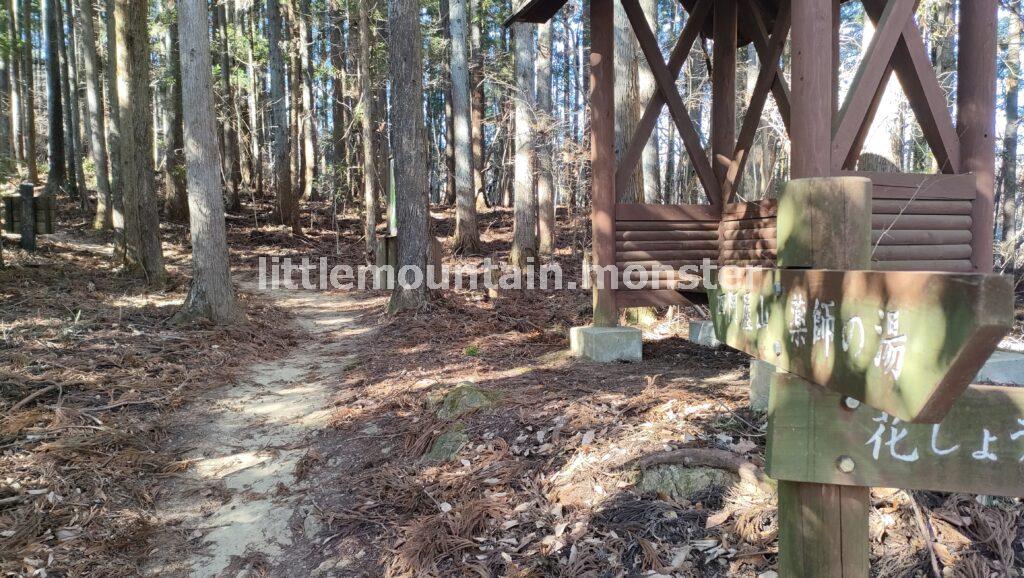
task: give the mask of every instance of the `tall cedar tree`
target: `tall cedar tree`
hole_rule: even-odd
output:
[[[456,220],[454,240],[455,251],[467,254],[479,253],[480,242],[475,201],[473,148],[472,147],[471,91],[469,69],[469,33],[467,0],[450,0],[451,46],[451,68],[453,111],[455,130],[454,138],[456,198]]]
[[[193,279],[183,308],[177,316],[178,320],[206,319],[219,324],[235,322],[241,318],[231,280],[221,181],[218,145],[216,139],[216,119],[213,102],[213,83],[209,36],[207,32],[208,12],[206,0],[179,0],[177,21],[180,35],[185,148],[191,237],[193,253]]]
[[[151,109],[150,80],[150,49],[147,22],[149,0],[115,0],[116,54],[120,129],[120,172],[122,176],[125,230],[123,238],[125,263],[128,269],[145,278],[150,286],[161,287],[166,279],[161,244],[158,205],[155,192],[153,148],[153,117]]]
[[[298,235],[302,234],[299,218],[298,202],[292,191],[291,150],[289,139],[289,119],[286,102],[285,89],[285,69],[282,42],[284,23],[279,0],[268,0],[267,9],[267,22],[269,49],[269,72],[270,80],[273,180],[277,193],[279,217],[284,224],[290,225],[294,234]]]
[[[535,42],[534,33],[535,25],[523,23],[513,24],[514,45],[515,89],[515,164],[514,189],[515,195],[514,226],[514,236],[510,259],[513,267],[524,268],[536,260],[538,249],[537,227],[538,211],[534,166],[535,148],[534,120],[535,68]]]
[[[406,267],[414,267],[426,275],[427,256],[429,244],[429,200],[426,149],[427,145],[422,100],[424,90],[420,24],[419,19],[420,0],[389,0],[389,20],[392,37],[403,40],[391,44],[389,53],[391,89],[391,111],[393,128],[401,131],[401,138],[393,138],[395,158],[395,181],[398,235],[398,261],[399,271]],[[394,311],[418,308],[424,304],[428,295],[425,283],[405,285],[403,276],[399,275],[399,283],[392,296],[389,308]]]
[[[376,4],[375,0],[365,0],[358,2],[359,59],[361,126],[363,157],[363,179],[364,213],[365,217],[364,230],[367,259],[372,263],[376,261],[377,245],[376,231],[378,218],[377,166],[374,145],[375,135],[374,120],[376,116],[373,89],[372,66],[372,50],[373,34],[370,24],[371,16]]]
[[[539,251],[541,255],[549,256],[554,252],[555,232],[555,191],[552,156],[553,152],[554,124],[552,94],[552,50],[553,46],[552,21],[539,26],[539,33],[537,67],[537,99],[539,135],[540,141],[537,148],[537,168],[539,172],[537,186],[539,220]]]
[[[113,212],[106,137],[106,126],[103,103],[103,95],[100,74],[100,65],[97,48],[96,19],[95,9],[92,0],[84,0],[80,3],[80,42],[82,47],[86,89],[87,123],[90,145],[89,149],[93,162],[96,179],[97,193],[96,211],[93,226],[97,229],[110,229],[113,225]]]
[[[168,219],[177,222],[187,222],[189,218],[189,202],[186,184],[184,148],[182,68],[180,46],[179,17],[172,19],[167,28],[168,74],[169,89],[168,94],[170,102],[166,103],[167,123],[165,162],[166,166],[165,184],[165,211]],[[166,8],[173,13],[176,9],[176,0],[167,0]]]
[[[61,70],[59,52],[59,29],[61,25],[57,8],[57,0],[42,0],[43,45],[46,57],[46,80],[48,143],[48,160],[47,191],[52,194],[58,191],[67,191],[69,184],[67,180],[67,165],[62,101],[61,94]]]

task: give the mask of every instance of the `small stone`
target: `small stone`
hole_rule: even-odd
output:
[[[303,530],[306,537],[310,539],[316,537],[319,533],[323,531],[323,524],[319,517],[311,513],[304,518],[303,525]]]
[[[740,481],[736,475],[726,471],[713,468],[701,467],[690,468],[674,465],[646,469],[642,474],[637,488],[640,493],[646,495],[664,495],[678,501],[695,499],[708,490],[715,488],[726,488]]]
[[[361,430],[360,429],[360,433],[370,436],[375,436],[380,434],[381,430],[379,426],[375,424],[371,424]]]
[[[442,434],[435,440],[430,449],[424,456],[424,460],[431,462],[446,462],[452,460],[458,453],[469,441],[469,437],[459,426],[452,431],[446,432]]]
[[[460,383],[443,397],[440,402],[440,406],[437,412],[437,418],[444,420],[452,420],[478,410],[493,407],[498,400],[498,395],[493,392],[486,391],[477,387],[473,382],[467,381]]]
[[[778,573],[774,571],[769,570],[762,573],[758,574],[758,578],[778,578]]]
[[[337,565],[337,560],[333,559],[328,559],[323,561],[320,565],[311,572],[310,576],[314,578],[329,576],[336,567]]]

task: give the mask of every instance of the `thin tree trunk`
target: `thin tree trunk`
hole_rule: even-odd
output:
[[[268,0],[267,20],[269,48],[269,63],[272,127],[273,169],[272,167],[273,180],[277,193],[279,215],[283,224],[290,225],[294,234],[302,235],[299,219],[298,203],[292,191],[291,154],[291,146],[289,140],[289,119],[285,93],[286,87],[284,57],[282,50],[282,40],[284,21],[281,13],[280,0]]]
[[[450,0],[450,14],[452,42],[451,51],[451,65],[453,114],[455,129],[456,222],[454,240],[455,252],[474,255],[480,251],[480,242],[476,211],[474,173],[475,163],[473,154],[472,131],[471,92],[468,60],[469,56],[468,0]]]
[[[61,51],[63,63],[63,68],[66,81],[61,84],[66,87],[70,97],[67,101],[66,109],[71,113],[67,116],[71,136],[69,150],[73,151],[73,155],[69,160],[69,174],[74,176],[76,193],[80,195],[81,208],[86,212],[91,211],[83,163],[82,161],[86,153],[83,144],[82,133],[82,110],[79,95],[78,52],[77,48],[78,44],[75,32],[75,15],[73,9],[72,0],[65,0],[64,11],[61,20],[66,26],[67,34],[65,39],[64,26],[61,27]]]
[[[443,197],[443,205],[452,206],[456,201],[456,192],[457,188],[455,174],[456,169],[455,128],[451,66],[442,67],[445,78],[443,82],[443,89],[445,124],[445,155],[446,177],[445,193]],[[451,48],[452,44],[450,10],[450,0],[440,0],[440,17],[441,35],[446,42],[447,60],[451,62]]]
[[[232,210],[238,210],[241,205],[239,188],[241,180],[241,172],[238,128],[234,123],[235,97],[231,83],[232,61],[229,49],[228,32],[228,13],[226,1],[221,1],[216,9],[218,13],[220,70],[221,74],[221,87],[223,94],[223,119],[221,123],[224,129],[225,153],[224,163],[225,171],[224,175],[227,185]]]
[[[307,199],[313,198],[315,193],[316,169],[317,165],[314,126],[315,113],[312,89],[312,68],[310,54],[311,39],[307,20],[309,16],[309,0],[302,0],[300,4],[301,10],[296,14],[297,26],[297,45],[300,65],[299,70],[302,110],[300,119],[302,139],[301,143],[303,163],[303,185],[302,198]]]
[[[625,153],[638,125],[640,100],[638,78],[637,42],[622,5],[616,1],[614,9],[615,27],[614,58],[614,71],[616,84],[615,99],[615,133],[616,159],[621,161],[621,155]],[[621,191],[617,191],[620,203],[639,203],[644,201],[644,188],[642,167],[637,167],[627,187]]]
[[[163,285],[166,277],[161,246],[158,206],[155,191],[153,157],[153,129],[149,89],[150,57],[149,36],[147,26],[148,0],[116,0],[115,5],[119,112],[122,132],[120,136],[122,181],[124,189],[125,225],[125,261],[128,268],[144,276],[148,284],[159,287]]]
[[[643,196],[643,202],[651,204],[659,203],[662,197],[660,180],[659,155],[660,148],[659,135],[656,127],[642,152]],[[639,58],[638,72],[639,76],[639,103],[649,102],[656,90],[656,82],[650,67],[644,58]],[[657,18],[658,10],[658,0],[641,0],[641,5],[648,22],[654,32],[658,30]]]
[[[170,101],[167,105],[166,166],[165,191],[165,208],[168,220],[178,222],[189,222],[189,201],[186,184],[186,172],[184,148],[182,64],[180,48],[179,32],[180,13],[177,19],[168,23],[167,36],[169,89],[168,94]],[[167,0],[167,9],[174,12],[176,0]]]
[[[389,52],[392,98],[391,104],[392,126],[401,131],[401,138],[394,138],[395,166],[395,188],[397,200],[397,222],[399,234],[397,258],[400,272],[404,267],[415,267],[427,275],[427,255],[430,246],[428,180],[425,152],[427,146],[423,116],[423,72],[421,38],[419,15],[419,0],[389,0],[390,28],[392,36],[403,40],[391,44]],[[403,276],[399,275],[399,282],[391,298],[389,309],[394,311],[418,308],[424,304],[428,296],[426,284],[405,286]]]
[[[263,133],[261,129],[258,96],[262,85],[259,78],[259,71],[256,66],[254,51],[256,21],[259,10],[258,4],[254,4],[248,17],[247,68],[249,82],[247,99],[248,117],[250,127],[250,155],[253,166],[252,171],[255,182],[249,185],[254,188],[256,194],[263,195],[263,162],[261,145]]]
[[[48,159],[47,192],[54,193],[59,190],[71,193],[68,180],[65,140],[65,132],[61,85],[61,70],[59,54],[59,30],[61,26],[57,9],[58,0],[42,0],[42,20],[44,32],[43,41],[46,57],[46,83],[48,130]]]
[[[1013,250],[1015,246],[1017,198],[1018,187],[1017,180],[1017,161],[1019,118],[1019,88],[1021,69],[1020,61],[1021,21],[1019,16],[1011,12],[1009,16],[1010,23],[1004,47],[1005,55],[1005,64],[1007,71],[1005,82],[1005,107],[1006,125],[1003,146],[1002,189],[1001,218],[1002,222],[1003,240],[1008,242],[1005,247],[1009,251],[1008,262],[1012,266],[1015,260]],[[1014,2],[1018,7],[1020,2]]]
[[[377,218],[377,168],[374,148],[375,132],[374,128],[375,110],[374,95],[371,72],[371,60],[372,30],[370,26],[370,14],[375,7],[376,1],[360,1],[359,6],[359,63],[362,117],[361,122],[363,157],[363,187],[365,218],[364,230],[367,258],[371,264],[376,262],[377,242],[376,236]]]
[[[343,175],[347,172],[347,133],[348,119],[345,107],[346,75],[345,59],[346,55],[346,49],[343,32],[344,18],[343,13],[340,8],[340,0],[331,0],[330,5],[331,14],[330,21],[330,52],[332,71],[331,81],[332,85],[332,121],[331,150],[333,172],[332,176],[333,194],[336,201],[344,181]]]
[[[539,49],[536,67],[537,71],[536,85],[538,120],[538,136],[540,140],[537,150],[538,162],[538,176],[537,191],[539,218],[539,253],[544,256],[550,256],[555,248],[555,192],[553,168],[553,152],[554,124],[552,94],[552,52],[553,46],[552,25],[550,21],[539,26]]]
[[[110,174],[112,206],[112,221],[114,230],[123,236],[125,226],[121,152],[120,91],[117,72],[117,45],[115,0],[106,0],[106,12],[105,16],[107,40],[106,44],[107,52],[106,70],[108,111],[109,115],[107,148],[111,167]],[[118,244],[123,252],[123,240]]]
[[[54,5],[57,21],[57,32],[58,52],[60,63],[60,79],[61,101],[63,112],[64,130],[65,160],[67,164],[68,191],[70,196],[79,200],[82,211],[87,212],[91,210],[85,191],[84,182],[84,172],[81,168],[78,156],[80,149],[80,139],[78,139],[76,105],[77,98],[72,93],[72,68],[68,56],[67,43],[65,37],[64,15],[61,0],[55,0]]]
[[[17,0],[5,0],[7,15],[7,27],[8,37],[11,41],[7,57],[7,65],[9,69],[8,94],[9,114],[9,139],[10,153],[13,159],[19,162],[24,159],[24,148],[22,141],[21,119],[23,115],[21,95],[22,91],[20,47],[16,41],[20,36],[17,8]]]
[[[13,52],[10,42],[6,42],[0,46],[0,106],[4,112],[0,114],[0,171],[6,172],[6,164],[15,157],[12,136],[12,126],[11,117],[15,116],[16,111],[13,101],[11,88],[14,84],[11,64]],[[5,8],[2,14],[3,20],[10,20]],[[7,32],[1,28],[0,31]]]
[[[204,318],[220,324],[238,321],[242,315],[237,303],[231,280],[216,135],[216,118],[212,102],[213,86],[206,0],[180,0],[178,7],[178,23],[181,47],[181,80],[183,100],[184,130],[188,145],[185,151],[190,210],[190,230],[192,243],[193,277],[188,295],[181,311],[176,317],[180,321]]]
[[[106,144],[106,134],[103,104],[103,96],[100,78],[100,68],[96,42],[95,19],[96,15],[92,0],[80,0],[80,28],[85,78],[88,127],[90,142],[90,150],[96,175],[97,189],[97,201],[95,217],[93,225],[97,229],[109,229],[113,227],[111,188],[109,176],[108,154]]]
[[[32,29],[31,24],[32,0],[22,0],[20,35],[22,44],[22,72],[25,114],[25,123],[26,145],[25,157],[28,179],[30,183],[39,184],[39,179],[37,149],[37,140],[35,110],[35,95],[34,72],[32,52]]]
[[[534,122],[535,66],[536,57],[534,31],[534,25],[522,23],[513,24],[515,72],[516,87],[515,92],[515,191],[514,236],[510,259],[514,267],[525,268],[536,259],[538,251],[537,223],[538,217],[538,205],[534,169],[535,145]]]
[[[484,137],[485,98],[484,77],[484,59],[481,28],[481,22],[483,15],[480,9],[480,0],[469,0],[470,48],[471,116],[472,127],[473,175],[476,201],[478,210],[486,209],[487,205],[484,193],[484,182],[483,173],[486,156]]]

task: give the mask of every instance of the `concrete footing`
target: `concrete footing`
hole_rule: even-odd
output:
[[[699,345],[707,347],[718,348],[723,344],[717,339],[713,323],[708,320],[702,320],[700,321],[691,321],[689,324],[689,340]]]
[[[975,378],[975,382],[988,382],[1007,385],[1024,385],[1024,354],[1015,352],[1001,351],[995,351]]]
[[[749,365],[750,383],[749,404],[752,411],[764,413],[768,412],[771,385],[772,379],[777,370],[776,366],[770,363],[752,358]]]
[[[570,328],[570,342],[572,354],[577,357],[583,357],[598,362],[605,363],[619,361],[642,361],[642,335],[639,329],[628,327],[602,327],[586,326]]]

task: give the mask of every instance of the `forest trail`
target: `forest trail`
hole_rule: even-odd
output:
[[[244,289],[270,298],[276,306],[290,313],[306,335],[281,359],[256,365],[236,384],[213,388],[182,409],[172,429],[172,444],[185,450],[181,456],[189,465],[157,510],[161,526],[174,528],[188,543],[162,553],[163,562],[151,568],[151,575],[186,575],[196,577],[234,577],[260,575],[280,565],[291,546],[314,535],[320,524],[304,500],[309,488],[303,477],[312,436],[326,425],[331,411],[330,399],[348,365],[357,342],[372,330],[357,319],[369,309],[361,309],[347,295],[309,291],[261,290],[252,282],[243,284]]]

